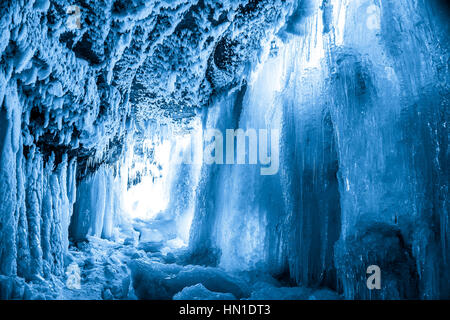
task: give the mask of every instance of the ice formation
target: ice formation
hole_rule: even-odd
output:
[[[448,184],[449,24],[444,0],[182,0],[164,1],[124,0],[79,1],[45,0],[11,0],[0,3],[0,299],[439,299],[450,298]],[[225,133],[227,129],[267,129],[280,134],[269,137],[273,173],[261,174],[268,163],[204,164],[205,133],[210,129]],[[368,290],[366,269],[375,264],[382,270],[382,289]]]

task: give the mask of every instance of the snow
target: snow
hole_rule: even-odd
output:
[[[185,267],[174,264],[165,264],[158,262],[152,262],[141,259],[135,260],[129,265],[131,269],[134,289],[137,296],[141,299],[170,299],[183,288],[192,286],[200,283],[207,289],[214,292],[230,293],[239,298],[248,295],[248,288],[243,281],[228,274],[221,270],[216,268],[196,266],[189,266]]]
[[[213,292],[207,289],[201,284],[197,284],[197,285],[186,287],[181,291],[174,295],[173,300],[237,300],[232,294],[228,293],[223,293]]]
[[[0,299],[436,299],[449,297],[448,130],[448,17],[436,1],[314,0],[301,1],[263,0],[190,1],[186,0],[150,2],[141,0],[89,2],[80,7],[80,28],[69,28],[66,2],[41,0],[29,2],[13,1],[1,7],[0,26]],[[216,151],[210,164],[203,148],[209,145],[205,138],[211,130],[224,138],[228,130],[268,129],[267,152],[259,139],[258,164],[232,164],[234,158]],[[365,285],[367,265],[380,265],[383,276],[381,292],[369,291]]]

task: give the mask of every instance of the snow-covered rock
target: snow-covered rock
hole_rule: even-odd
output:
[[[207,289],[201,284],[197,284],[197,285],[186,287],[181,291],[174,295],[173,300],[235,300],[236,298],[230,293],[223,293],[213,292]]]

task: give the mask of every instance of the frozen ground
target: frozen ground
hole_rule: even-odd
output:
[[[180,264],[184,259],[185,251],[181,249],[173,251],[164,246],[149,249],[145,242],[135,243],[119,243],[90,236],[87,241],[71,246],[65,260],[68,270],[79,269],[74,272],[68,272],[63,278],[35,279],[29,283],[11,278],[0,278],[2,282],[2,298],[18,299],[101,300],[169,299],[182,300],[224,300],[247,299],[255,300],[342,299],[340,295],[328,289],[310,288],[287,286],[285,282],[277,280],[266,274],[254,271],[233,273],[227,272],[221,268]],[[160,248],[167,248],[164,255]],[[76,279],[79,275],[79,288]]]

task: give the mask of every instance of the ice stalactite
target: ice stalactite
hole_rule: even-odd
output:
[[[123,193],[126,188],[126,180],[119,174],[120,170],[118,166],[114,167],[110,166],[103,166],[92,175],[82,180],[77,187],[77,199],[83,199],[75,202],[73,215],[70,226],[70,237],[75,240],[84,240],[88,236],[102,237],[108,239],[113,239],[117,238],[117,232],[114,231],[120,224],[123,212]]]
[[[0,109],[1,134],[0,137],[1,159],[0,166],[1,174],[0,181],[1,185],[0,202],[0,229],[2,247],[0,250],[0,273],[8,275],[16,274],[17,270],[17,250],[15,237],[17,228],[16,221],[21,212],[23,202],[16,200],[24,200],[18,193],[17,176],[17,164],[21,165],[21,160],[22,154],[19,154],[21,138],[21,105],[18,100],[17,87],[14,83],[9,83],[1,94],[4,96],[4,108]],[[23,174],[19,171],[19,175]],[[19,190],[23,189],[19,187]]]
[[[173,122],[185,129],[213,94],[230,87],[239,81],[241,70],[255,55],[260,42],[266,35],[279,27],[291,10],[293,1],[258,1],[236,0],[223,2],[178,0],[171,3],[146,3],[142,1],[112,1],[83,3],[54,0],[33,2],[11,1],[0,5],[0,185],[0,275],[13,276],[17,275],[29,280],[62,276],[70,236],[77,242],[91,236],[116,239],[116,230],[121,221],[123,193],[127,190],[127,173],[120,172],[130,139],[142,141],[135,124]],[[168,208],[167,217],[175,218],[177,233],[186,241],[191,218],[193,214],[194,188],[198,181],[199,169],[184,165],[174,165],[167,186],[181,197]]]
[[[76,165],[74,160],[69,161],[65,154],[57,165],[53,154],[44,166],[43,156],[33,147],[24,146],[21,132],[22,120],[22,103],[19,99],[16,85],[11,80],[6,88],[6,93],[1,111],[1,134],[0,139],[1,145],[1,203],[0,207],[2,244],[1,253],[1,272],[5,275],[16,275],[29,279],[41,276],[48,277],[52,274],[61,275],[64,269],[64,256],[68,250],[68,228],[74,202]]]
[[[412,1],[406,2],[360,0],[315,2],[301,22],[291,19],[281,36],[284,41],[276,57],[267,59],[242,91],[217,100],[207,117],[206,127],[225,128],[275,126],[281,128],[280,174],[275,177],[256,177],[257,173],[240,165],[203,167],[191,239],[194,258],[216,255],[210,263],[233,269],[265,269],[275,274],[285,272],[300,285],[324,285],[342,290],[346,298],[437,298],[447,296],[449,284],[445,270],[448,265],[448,205],[445,194],[449,182],[441,180],[447,167],[445,156],[448,143],[445,130],[448,87],[442,58],[446,53],[442,46],[432,47],[432,43],[446,44],[449,37],[438,28],[447,28],[442,20],[432,18],[437,9],[434,2]],[[372,264],[379,265],[385,274],[384,291],[370,292],[366,286],[366,268]]]
[[[333,262],[334,244],[340,234],[340,209],[338,183],[336,175],[338,170],[337,149],[334,138],[334,132],[328,106],[323,103],[325,85],[323,81],[325,74],[322,66],[324,54],[320,38],[320,16],[314,15],[308,19],[307,37],[292,40],[283,53],[288,61],[292,61],[286,72],[286,80],[281,101],[283,110],[283,132],[280,176],[287,216],[286,221],[287,246],[286,251],[288,258],[290,275],[296,282],[304,285],[336,287],[336,274]]]
[[[43,184],[41,172],[43,171],[43,160],[41,154],[32,149],[30,150],[26,164],[26,176],[28,177],[26,187],[27,192],[26,195],[27,208],[28,228],[29,250],[30,248],[29,263],[29,271],[31,275],[38,275],[42,274],[42,260],[41,235],[41,208],[43,189]]]
[[[306,19],[306,26],[302,37],[286,35],[289,40],[283,43],[275,38],[270,42],[262,58],[264,62],[255,69],[246,84],[238,91],[218,100],[213,108],[209,110],[205,126],[225,131],[230,128],[251,129],[277,129],[280,133],[280,143],[279,167],[274,175],[262,176],[258,165],[234,165],[204,166],[192,231],[191,242],[194,253],[193,258],[203,256],[208,252],[215,252],[217,257],[215,263],[229,270],[264,270],[281,277],[286,276],[303,285],[321,285],[336,286],[336,277],[333,266],[333,246],[340,232],[339,194],[337,184],[337,158],[330,113],[322,102],[323,76],[320,60],[325,56],[319,38],[318,16],[314,14]]]
[[[303,285],[323,285],[336,286],[336,278],[333,266],[333,245],[339,236],[339,196],[336,177],[337,159],[330,114],[322,102],[323,76],[320,61],[324,56],[319,38],[320,34],[317,13],[305,19],[302,36],[292,36],[292,27],[286,32],[286,44],[275,38],[269,42],[261,63],[251,74],[248,81],[236,92],[218,100],[208,114],[205,128],[232,129],[277,129],[280,133],[280,162],[274,175],[261,176],[260,167],[251,164],[207,166],[203,168],[191,238],[194,257],[204,256],[212,251],[217,257],[215,263],[229,270],[264,270],[280,277],[286,276]]]
[[[402,2],[392,1],[367,1],[335,2],[334,6],[343,6],[346,12],[333,24],[342,26],[342,43],[336,43],[331,31],[329,36],[330,84],[328,94],[338,150],[340,191],[342,215],[342,236],[336,247],[336,262],[346,298],[436,298],[446,296],[449,285],[445,270],[446,245],[448,212],[446,206],[439,199],[449,183],[441,180],[444,155],[447,146],[445,132],[446,82],[435,83],[443,76],[440,58],[446,53],[438,47],[432,48],[429,43],[444,43],[449,40],[439,30],[439,19],[430,18],[438,8],[433,6],[433,2],[415,1]],[[379,293],[370,293],[361,281],[365,276],[364,265],[377,264],[384,270],[386,290]]]
[[[210,165],[202,165],[196,193],[195,204],[195,211],[191,227],[189,245],[192,254],[190,259],[192,263],[197,263],[211,265],[216,265],[219,263],[220,253],[216,244],[213,236],[217,231],[217,226],[218,212],[216,208],[218,197],[222,195],[222,192],[217,192],[221,187],[223,181],[221,170],[222,166]],[[242,106],[242,99],[245,92],[245,84],[241,89],[219,98],[216,103],[216,105],[208,110],[208,114],[204,116],[203,125],[204,129],[215,128],[223,133],[227,127],[235,128],[239,119],[240,109]],[[212,141],[213,137],[209,137],[208,141]],[[217,152],[222,153],[219,149]]]
[[[54,155],[44,166],[43,158],[34,148],[28,151],[27,159],[26,176],[27,177],[25,198],[26,202],[27,225],[28,229],[23,231],[28,235],[28,241],[24,246],[17,244],[21,248],[29,248],[29,254],[27,251],[27,262],[26,274],[19,274],[27,278],[42,274],[47,277],[53,274],[62,275],[64,271],[64,263],[69,247],[68,230],[73,209],[75,191],[76,161],[69,161],[65,155],[59,164],[55,164]]]

